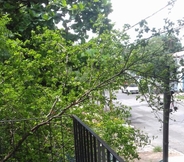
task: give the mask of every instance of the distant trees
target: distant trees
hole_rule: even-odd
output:
[[[175,35],[169,35],[165,34],[160,36],[154,37],[149,40],[147,48],[148,52],[153,53],[154,50],[154,55],[158,57],[154,57],[153,55],[150,55],[150,62],[154,63],[153,64],[153,77],[157,78],[159,80],[163,80],[163,70],[167,67],[165,66],[170,66],[170,70],[173,72],[176,71],[176,65],[172,54],[174,53],[182,50],[182,45],[181,43]]]

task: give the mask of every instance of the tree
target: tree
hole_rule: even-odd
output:
[[[79,116],[104,138],[108,143],[128,160],[139,157],[136,151],[137,144],[144,143],[146,139],[138,130],[121,125],[128,122],[126,117],[129,117],[129,110],[125,105],[120,105],[119,109],[115,106],[109,112],[104,112],[104,103],[109,100],[100,94],[101,92],[109,88],[113,90],[120,86],[126,81],[133,81],[138,82],[134,74],[148,78],[152,77],[154,62],[151,60],[156,60],[161,56],[154,54],[158,51],[146,49],[147,43],[145,39],[139,39],[137,42],[129,44],[128,42],[129,38],[126,33],[113,30],[110,31],[100,30],[107,27],[106,24],[99,22],[104,19],[103,15],[98,15],[98,21],[84,20],[86,26],[85,31],[91,28],[94,22],[94,31],[101,33],[97,37],[85,43],[79,43],[73,42],[71,36],[68,40],[67,26],[63,30],[51,29],[51,25],[47,28],[42,25],[32,28],[26,39],[22,39],[26,33],[21,32],[17,28],[12,34],[19,33],[20,35],[17,39],[5,34],[4,39],[6,50],[10,56],[0,63],[0,85],[1,91],[0,95],[1,99],[0,104],[0,115],[1,119],[43,117],[42,121],[36,124],[33,122],[28,125],[28,130],[16,138],[17,145],[9,150],[8,155],[4,157],[4,161],[11,158],[14,153],[19,149],[30,136],[45,126],[51,121],[61,116],[75,114]],[[34,0],[30,5],[25,1],[17,1],[17,4],[22,5],[21,10],[22,14],[27,12],[28,6],[39,7]],[[0,29],[5,29],[7,33],[11,32],[6,28],[7,21],[2,19],[1,24],[6,24]],[[46,9],[48,4],[44,1],[41,2],[46,4],[41,6],[42,10]],[[75,9],[77,4],[70,3],[71,9]],[[85,2],[89,5],[96,6],[97,1],[91,3]],[[72,14],[77,15],[77,13],[66,10]],[[164,70],[159,73],[165,75]],[[100,100],[102,104],[95,104]],[[3,133],[4,139],[7,135]],[[31,148],[34,150],[34,143]],[[57,137],[60,135],[55,132]],[[78,29],[76,33],[82,30]],[[78,39],[81,36],[79,32]],[[69,127],[71,123],[66,124]],[[114,137],[114,141],[110,140]],[[97,121],[99,124],[97,127]]]
[[[164,161],[168,162],[169,130],[169,114],[173,111],[170,107],[171,99],[171,95],[174,93],[172,89],[170,84],[178,79],[177,76],[177,66],[172,55],[173,53],[178,51],[182,49],[181,44],[178,40],[174,35],[174,33],[175,33],[173,28],[169,29],[174,24],[169,21],[168,20],[169,24],[168,27],[163,28],[168,30],[168,34],[158,39],[159,41],[153,40],[152,43],[151,50],[156,47],[160,47],[155,49],[157,51],[156,55],[160,55],[160,57],[155,57],[158,59],[153,59],[152,55],[149,54],[153,60],[148,59],[147,61],[149,68],[141,72],[145,71],[144,76],[143,74],[144,80],[140,81],[141,85],[141,90],[143,94],[145,93],[145,89],[143,88],[150,89],[146,87],[150,87],[151,83],[153,83],[157,86],[155,83],[160,83],[159,88],[161,89],[159,93],[164,93],[164,97],[162,102],[160,96],[156,94],[156,96],[154,95],[149,95],[147,100],[149,104],[149,106],[153,109],[155,114],[159,121],[163,122],[163,161]],[[163,120],[158,116],[157,111],[163,109]],[[160,103],[163,103],[163,106],[160,107]],[[157,33],[156,35],[161,35]],[[145,39],[143,42],[145,43]]]
[[[109,0],[99,1],[100,0],[90,1],[84,0],[76,1],[68,0],[70,1],[62,0],[40,0],[42,1],[35,0],[31,1],[27,0],[17,0],[13,1],[9,0],[4,0],[0,2],[1,7],[0,11],[0,15],[8,14],[11,20],[7,25],[8,29],[15,33],[20,38],[24,40],[29,39],[31,35],[30,30],[36,30],[36,26],[44,27],[48,27],[48,29],[56,29],[56,24],[61,23],[63,32],[62,31],[63,37],[69,40],[75,41],[80,39],[80,40],[84,41],[87,36],[87,31],[91,30],[95,33],[102,33],[104,30],[113,28],[107,16],[111,11],[111,4]]]
[[[116,31],[109,32],[102,34],[98,37],[84,44],[80,44],[68,43],[66,39],[62,37],[60,30],[50,30],[46,28],[42,28],[38,27],[36,31],[31,31],[31,37],[25,41],[8,37],[5,43],[10,57],[0,64],[0,78],[1,82],[0,86],[1,90],[0,115],[1,119],[6,120],[10,119],[37,118],[41,117],[44,119],[35,125],[33,121],[26,126],[31,129],[27,129],[22,135],[16,134],[16,144],[13,148],[6,143],[6,147],[10,149],[8,154],[4,157],[4,161],[11,158],[21,145],[24,149],[24,142],[34,133],[40,130],[45,131],[50,128],[41,129],[44,125],[60,116],[74,114],[78,115],[103,137],[114,149],[121,148],[116,151],[122,153],[126,159],[138,157],[134,141],[137,140],[141,132],[132,128],[121,125],[126,123],[129,115],[129,109],[121,104],[118,109],[114,108],[109,112],[104,112],[103,105],[96,104],[95,101],[101,100],[102,96],[99,95],[99,91],[107,89],[109,84],[112,88],[120,85],[123,80],[121,76],[126,73],[126,69],[132,66],[131,64],[127,66],[122,53],[125,47],[121,45],[121,40],[127,38],[125,33],[122,34]],[[123,148],[117,147],[117,143],[123,145],[123,139],[119,138],[121,135],[131,142],[125,142]],[[107,128],[111,135],[118,133],[118,137],[111,144],[111,136],[108,135]],[[98,120],[101,124],[98,129],[94,123],[88,122],[93,117],[94,120]],[[100,119],[98,115],[91,116],[86,116],[87,113],[94,114],[100,114]],[[3,138],[6,140],[7,134],[3,132]],[[19,130],[23,129],[23,125],[19,125]],[[54,134],[59,138],[58,131]],[[34,152],[34,142],[32,145],[33,154]],[[113,127],[111,120],[116,123]],[[134,55],[130,58],[134,61]],[[29,140],[34,141],[34,137]],[[70,126],[71,122],[66,125]],[[141,144],[140,140],[137,144]],[[40,29],[44,32],[39,32]],[[113,129],[117,127],[119,129]],[[128,138],[130,135],[132,138]],[[42,149],[44,150],[44,144]],[[29,157],[32,157],[30,153]]]
[[[149,82],[147,82],[147,86],[153,81],[151,81],[152,79],[155,84],[154,85],[159,92],[163,91],[163,89],[160,89],[162,85],[165,75],[165,70],[168,65],[170,66],[171,80],[176,80],[177,73],[176,72],[177,66],[175,63],[175,61],[172,55],[175,52],[177,52],[182,49],[181,43],[179,41],[176,36],[170,35],[160,35],[162,36],[157,36],[152,38],[147,42],[147,46],[142,50],[146,53],[147,53],[147,58],[146,56],[147,63],[149,66],[147,73],[146,70],[142,76],[142,77],[147,78],[149,78]],[[173,37],[173,42],[174,49],[172,46],[167,46],[170,41],[170,38]],[[174,40],[178,40],[176,41],[174,41]]]
[[[164,34],[166,35],[161,36],[161,38],[164,44],[163,47],[165,51],[169,53],[173,53],[178,52],[182,50],[182,45],[179,39],[173,34],[168,35]]]
[[[9,37],[13,34],[7,29],[5,25],[9,22],[9,18],[6,16],[4,16],[0,22],[1,29],[0,32],[0,38],[1,36],[0,43],[0,62],[4,62],[9,56],[9,54],[7,50],[8,48],[6,43],[4,42],[7,42],[8,38]]]

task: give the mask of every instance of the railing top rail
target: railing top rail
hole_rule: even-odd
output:
[[[110,146],[106,144],[106,142],[102,139],[91,129],[76,116],[74,115],[71,116],[76,120],[90,132],[98,141],[102,143],[105,148],[106,146],[106,149],[110,152],[111,152],[112,155],[120,162],[125,162],[122,158],[118,156],[116,152],[110,148]]]

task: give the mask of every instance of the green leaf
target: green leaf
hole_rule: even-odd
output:
[[[75,10],[79,9],[78,8],[78,7],[75,3],[73,6],[72,4],[72,9]]]
[[[63,7],[67,7],[67,3],[66,0],[62,0],[62,2],[61,2]]]
[[[42,17],[44,20],[48,20],[52,17],[48,17],[50,16],[46,13],[44,13],[43,15],[42,13]]]
[[[83,11],[85,6],[84,6],[82,2],[79,2],[78,5],[81,11]]]

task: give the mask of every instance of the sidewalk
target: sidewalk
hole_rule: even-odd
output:
[[[149,145],[145,146],[144,148],[140,148],[138,149],[139,155],[141,159],[139,160],[135,160],[132,162],[164,162],[162,161],[163,157],[163,152],[155,152],[153,151],[154,147],[155,146]],[[169,162],[184,162],[184,154],[173,149],[169,149]]]
[[[174,157],[170,157],[169,160],[169,162],[184,162],[184,155],[182,156]]]
[[[178,151],[172,149],[168,149],[172,152],[176,152],[180,155],[169,157],[169,162],[184,162],[184,154]]]

